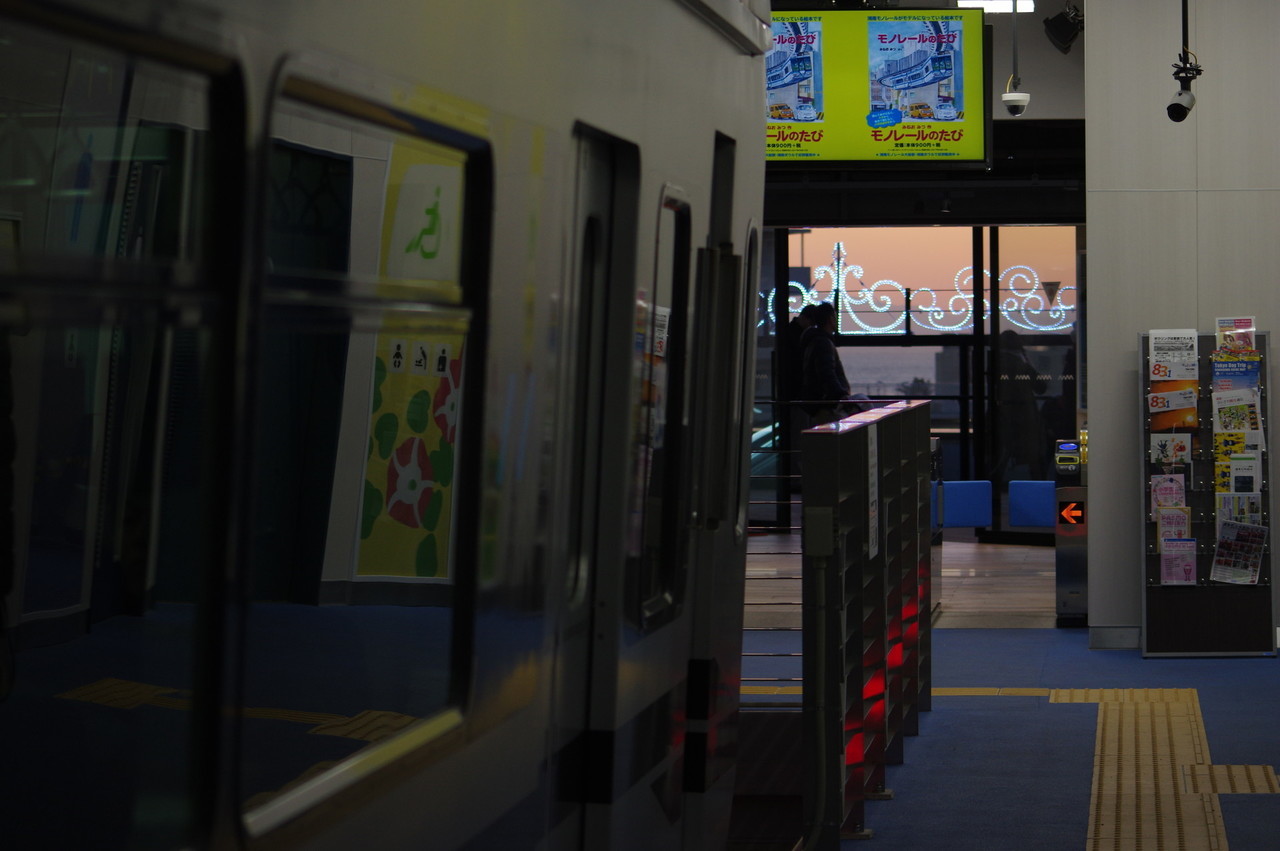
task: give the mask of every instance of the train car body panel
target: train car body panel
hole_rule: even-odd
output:
[[[0,105],[11,120],[0,140],[0,318],[8,332],[2,354],[8,574],[0,573],[7,652],[0,659],[4,730],[6,787],[22,786],[0,809],[19,838],[70,847],[89,839],[58,807],[105,789],[87,816],[100,840],[143,847],[706,848],[723,841],[731,796],[741,629],[747,400],[764,160],[761,111],[768,5],[757,0],[452,4],[393,2],[39,4],[0,0]]]

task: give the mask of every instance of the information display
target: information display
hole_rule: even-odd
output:
[[[772,161],[858,161],[906,164],[917,162],[987,163],[987,134],[990,116],[982,10],[976,9],[911,11],[818,11],[773,14],[773,45],[766,57],[767,95],[766,157]]]

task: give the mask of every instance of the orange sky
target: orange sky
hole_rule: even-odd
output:
[[[891,228],[822,228],[790,236],[790,266],[815,266],[831,265],[834,242],[843,241],[846,253],[845,264],[863,267],[862,280],[869,284],[888,278],[910,289],[952,290],[957,271],[971,264],[972,227],[896,227]],[[1000,227],[1000,264],[1003,269],[1013,265],[1026,265],[1035,269],[1041,281],[1058,281],[1067,285],[1076,284],[1076,228],[1068,226],[1019,227]],[[1063,300],[1074,305],[1075,299]]]

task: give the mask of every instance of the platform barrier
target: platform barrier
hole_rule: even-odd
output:
[[[803,470],[803,714],[805,769],[804,821],[809,847],[838,850],[840,838],[869,837],[864,804],[867,799],[892,797],[885,787],[885,766],[903,761],[903,737],[918,733],[919,712],[928,709],[931,684],[930,626],[931,598],[931,455],[929,402],[895,402],[801,434]],[[963,500],[990,507],[988,482],[988,499]],[[949,514],[951,494],[943,488]]]

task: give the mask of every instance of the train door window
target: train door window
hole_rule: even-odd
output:
[[[575,185],[575,280],[571,309],[573,319],[566,349],[575,353],[569,369],[573,377],[572,464],[571,479],[577,486],[569,509],[571,572],[567,585],[571,605],[585,594],[598,601],[623,595],[617,583],[625,583],[631,604],[636,598],[634,559],[624,571],[597,570],[594,566],[617,564],[637,548],[637,465],[640,381],[644,355],[644,336],[651,318],[639,301],[645,301],[635,277],[640,152],[636,146],[581,124],[576,132],[577,154]],[[628,608],[629,618],[634,621],[635,608]]]
[[[742,288],[743,298],[739,303],[742,316],[734,326],[738,330],[737,349],[742,352],[753,351],[756,341],[752,333],[747,330],[754,321],[754,311],[748,306],[749,302],[759,290],[760,244],[759,230],[754,225],[748,230]],[[738,430],[738,452],[734,457],[740,462],[749,462],[750,447],[754,431],[754,400],[755,364],[753,360],[753,371],[749,373],[741,368],[736,383],[737,393],[735,401],[743,425]],[[748,486],[748,475],[739,476],[735,490],[737,495],[736,504],[740,506],[739,526],[744,532],[748,521],[744,491]]]
[[[459,566],[475,563],[476,510],[464,510],[477,491],[467,428],[480,414],[469,392],[484,370],[478,326],[487,243],[489,169],[486,144],[476,136],[358,97],[314,79],[285,74],[271,112],[261,200],[266,220],[262,324],[256,337],[253,506],[248,538],[250,573],[241,780],[250,833],[261,833],[384,760],[387,751],[412,747],[435,728],[428,723],[459,703],[469,656],[458,611],[472,579]],[[343,766],[299,790],[297,781],[320,762]]]
[[[641,289],[637,296],[635,365],[638,387],[634,410],[634,433],[628,543],[628,610],[644,627],[653,628],[671,617],[680,605],[685,573],[685,554],[681,551],[684,505],[681,500],[684,404],[691,230],[690,206],[680,191],[668,185],[664,190],[657,221],[652,288]]]
[[[697,370],[691,415],[700,433],[694,449],[699,471],[697,489],[698,512],[701,524],[710,531],[725,523],[733,524],[738,516],[739,443],[737,438],[743,389],[740,380],[744,347],[742,327],[746,320],[741,307],[746,303],[741,258],[733,252],[732,229],[736,142],[717,132],[714,142],[713,175],[707,247],[699,250],[695,313],[699,332],[690,358]]]
[[[578,412],[569,425],[568,454],[576,460],[570,490],[571,510],[567,512],[568,536],[572,548],[566,583],[566,600],[575,608],[581,606],[589,594],[593,543],[589,534],[591,508],[597,501],[599,454],[599,418],[591,414],[602,404],[598,398],[602,357],[601,347],[604,295],[607,290],[607,249],[603,242],[605,236],[601,217],[594,208],[584,211],[578,234],[576,281],[575,293],[579,319],[574,326],[577,344],[569,349],[576,352],[575,377],[571,410]]]
[[[220,609],[207,593],[209,577],[222,568],[228,514],[223,459],[230,352],[229,322],[240,262],[238,232],[222,213],[243,203],[243,94],[233,62],[192,45],[179,45],[50,12],[34,27],[11,19],[0,22],[0,477],[0,785],[0,821],[8,847],[185,847],[207,829],[201,748],[214,684],[196,661]]]

